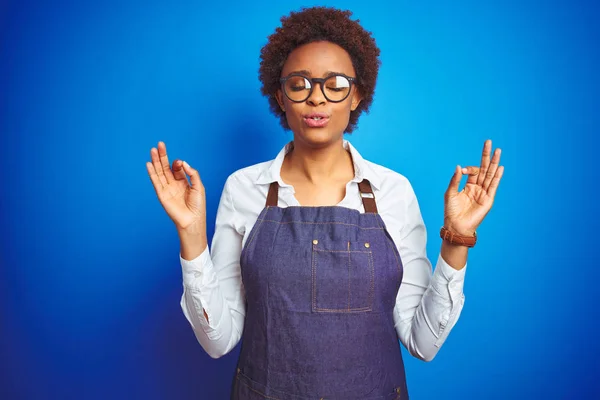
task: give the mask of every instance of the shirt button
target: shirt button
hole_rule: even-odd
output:
[[[367,242],[363,245],[367,248],[370,248],[370,244],[371,243]]]
[[[315,239],[311,242],[315,245],[319,244],[318,243],[318,240],[316,239]]]

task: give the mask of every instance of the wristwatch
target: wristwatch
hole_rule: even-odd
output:
[[[460,245],[468,247],[474,247],[477,240],[477,235],[475,231],[473,236],[462,236],[452,232],[443,226],[441,227],[440,233],[440,237],[450,243],[456,245]]]

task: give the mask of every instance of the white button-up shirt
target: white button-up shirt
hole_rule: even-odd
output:
[[[393,317],[398,338],[413,356],[428,361],[433,358],[458,319],[464,303],[463,285],[466,266],[459,270],[452,269],[439,254],[434,274],[426,252],[426,231],[416,196],[408,179],[398,173],[364,159],[348,141],[344,140],[344,148],[351,153],[355,176],[346,186],[346,195],[338,205],[365,212],[357,183],[367,178],[373,189],[378,210],[399,252],[404,269],[403,279],[397,295]],[[225,184],[217,211],[215,231],[210,251],[208,247],[197,258],[187,261],[180,257],[183,273],[183,291],[181,307],[200,344],[211,357],[217,358],[226,354],[236,346],[242,336],[245,314],[245,293],[241,276],[240,261],[241,251],[260,213],[265,206],[268,190],[271,183],[277,181],[280,185],[278,203],[280,207],[300,205],[294,196],[294,188],[281,180],[280,171],[285,155],[292,147],[292,141],[282,149],[274,160],[253,165],[239,170],[230,175]],[[208,322],[204,316],[204,310],[208,316]]]

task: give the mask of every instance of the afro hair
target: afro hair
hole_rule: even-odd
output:
[[[347,51],[350,57],[357,76],[356,84],[363,99],[355,110],[351,112],[348,125],[344,132],[349,134],[355,129],[360,115],[364,112],[368,113],[374,94],[380,62],[379,57],[380,51],[370,33],[359,24],[359,20],[350,20],[352,12],[326,7],[313,7],[302,9],[281,18],[281,27],[276,28],[275,32],[268,37],[268,42],[261,50],[261,60],[259,70],[259,78],[262,84],[261,93],[268,98],[271,111],[280,118],[280,122],[284,129],[290,130],[285,114],[279,106],[276,97],[277,91],[280,87],[281,72],[288,56],[294,49],[308,43],[320,41],[327,41],[338,45]]]

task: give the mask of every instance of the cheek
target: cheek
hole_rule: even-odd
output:
[[[296,103],[294,103],[286,99],[284,102],[284,106],[286,111],[285,113],[285,117],[290,128],[294,131],[301,127],[302,119],[302,114],[301,107]]]
[[[346,122],[349,120],[351,109],[352,107],[350,102],[345,102],[343,103],[338,105],[334,111],[337,117],[338,118],[344,122]]]

